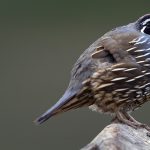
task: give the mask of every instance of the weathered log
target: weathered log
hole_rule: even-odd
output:
[[[81,149],[82,150],[150,150],[150,134],[147,130],[143,128],[139,129],[135,129],[127,125],[119,123],[112,123],[103,129],[88,145]]]

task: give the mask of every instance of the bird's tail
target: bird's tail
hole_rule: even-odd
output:
[[[78,107],[88,106],[92,104],[91,100],[88,96],[88,94],[86,95],[87,94],[82,95],[81,93],[82,96],[77,98],[76,93],[77,92],[70,92],[66,91],[62,98],[52,107],[48,110],[42,115],[35,120],[36,125],[37,124],[41,124],[47,120],[51,117],[57,114],[68,111],[68,110],[73,109],[80,108]]]
[[[63,112],[68,110],[65,110],[65,106],[67,106],[70,101],[70,100],[74,99],[75,95],[75,93],[66,91],[65,93],[59,101],[53,106],[43,114],[34,121],[36,124],[41,124],[47,120],[51,117],[57,114]]]

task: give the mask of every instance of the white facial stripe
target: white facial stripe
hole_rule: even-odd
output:
[[[146,27],[145,25],[141,30],[141,31],[143,34]]]
[[[145,25],[148,21],[149,23],[150,19],[146,19],[142,24]]]

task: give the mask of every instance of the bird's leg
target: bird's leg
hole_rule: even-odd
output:
[[[119,121],[117,117],[118,116],[114,116],[111,121],[113,123],[117,123]]]
[[[136,129],[138,128],[137,123],[130,121],[132,120],[128,120],[128,119],[125,115],[125,113],[121,111],[117,111],[116,116],[119,121],[132,127]]]
[[[138,125],[136,126],[142,127],[148,130],[149,131],[150,131],[150,127],[146,124],[141,123],[134,119],[130,114],[126,112],[124,115],[125,115],[127,119],[135,123],[136,124]]]
[[[142,123],[139,122],[135,119],[128,113],[124,113],[124,114],[128,120],[129,120],[137,124],[141,125]]]
[[[150,127],[148,125],[144,124],[141,123],[137,121],[130,115],[126,112],[122,111],[118,111],[116,114],[117,119],[123,123],[124,123],[136,129],[140,128],[144,128],[148,130],[149,131],[150,131]]]

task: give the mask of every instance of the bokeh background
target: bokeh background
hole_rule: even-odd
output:
[[[52,118],[44,124],[40,126],[36,126],[33,122],[33,120],[56,102],[63,93],[68,84],[70,75],[70,71],[74,63],[79,56],[89,45],[106,32],[115,27],[126,24],[135,20],[142,15],[150,12],[150,1],[145,0],[141,1],[135,0],[133,1],[129,0],[123,1],[117,0],[113,1],[105,0],[84,0],[80,1],[64,0],[44,0],[40,1],[36,0],[6,0],[4,1],[0,1],[0,113],[0,149],[7,150],[49,150],[76,150],[81,148],[93,139],[104,127],[110,123],[110,117],[106,115],[101,115],[84,108],[68,112],[59,116]],[[147,104],[133,114],[139,120],[146,123],[150,123],[149,113],[150,115],[150,104]]]

